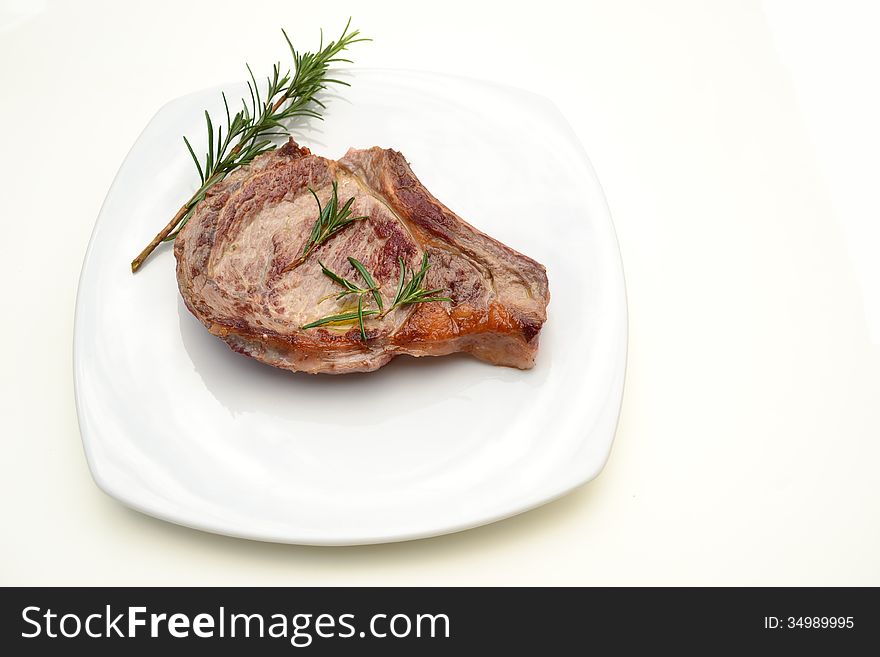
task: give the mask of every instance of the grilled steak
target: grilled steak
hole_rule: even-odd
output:
[[[436,199],[421,185],[400,153],[382,149],[351,150],[338,162],[319,157],[292,141],[261,157],[213,187],[175,241],[178,287],[189,310],[212,332],[236,351],[278,368],[315,373],[341,373],[376,370],[399,354],[422,356],[467,352],[486,362],[525,369],[533,366],[550,295],[544,267],[473,228]],[[398,285],[401,257],[408,268],[418,270],[425,253],[430,264],[423,287],[441,289],[448,300],[402,306],[384,315],[365,318],[366,341],[356,323],[332,324],[306,330],[301,327],[319,318],[352,310],[351,298],[335,300],[340,286],[322,273],[321,264],[352,281],[361,281],[347,257],[354,257],[367,267],[385,300],[393,300]],[[302,254],[319,211],[309,188],[323,204],[330,198],[335,180],[340,204],[353,197],[353,214],[365,217],[340,230],[297,266],[291,266]]]

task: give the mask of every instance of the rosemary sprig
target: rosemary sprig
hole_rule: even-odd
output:
[[[350,295],[357,295],[357,311],[326,317],[301,327],[305,330],[329,323],[358,320],[362,340],[366,341],[367,337],[364,322],[364,317],[378,314],[383,306],[381,296],[373,278],[362,263],[353,257],[348,257],[349,262],[363,277],[368,287],[362,288],[353,282],[327,268],[323,262],[319,261],[322,271],[325,275],[344,289],[334,297],[338,301]],[[371,293],[380,310],[364,310],[363,305],[364,295]]]
[[[290,271],[301,265],[316,248],[347,226],[354,222],[369,218],[365,216],[353,216],[351,208],[354,201],[354,197],[349,198],[340,208],[339,204],[337,183],[334,179],[332,186],[332,193],[327,205],[322,207],[320,200],[313,189],[308,188],[318,205],[318,215],[313,225],[310,235],[305,244],[301,255],[284,268],[282,273]]]
[[[263,95],[252,71],[248,65],[250,104],[242,98],[242,108],[232,116],[224,93],[223,98],[226,117],[226,129],[221,125],[215,130],[210,114],[206,111],[205,115],[208,138],[207,152],[201,164],[188,139],[184,138],[185,144],[194,161],[202,184],[166,225],[131,263],[132,272],[136,272],[160,243],[174,239],[211,188],[236,169],[249,163],[259,155],[275,148],[272,138],[289,135],[289,127],[284,123],[296,117],[322,118],[321,111],[326,107],[316,96],[330,84],[349,85],[345,82],[327,76],[331,64],[351,61],[338,56],[352,44],[369,39],[360,38],[358,29],[349,32],[350,18],[340,37],[324,46],[322,33],[318,52],[297,52],[286,32],[282,30],[293,59],[293,70],[282,74],[280,61],[274,65],[272,75],[266,78],[266,89]]]
[[[408,268],[401,256],[399,260],[400,275],[395,298],[391,305],[386,309],[378,287],[373,277],[363,264],[353,257],[348,257],[348,261],[359,273],[368,287],[363,288],[346,278],[332,271],[319,261],[322,271],[325,275],[344,289],[336,296],[336,301],[351,295],[357,295],[357,311],[328,316],[302,326],[301,329],[309,329],[328,324],[357,320],[359,325],[362,341],[367,340],[364,322],[364,316],[377,315],[381,319],[396,308],[406,305],[452,300],[448,297],[436,296],[443,289],[426,289],[421,286],[429,267],[427,253],[425,253],[418,273]],[[364,310],[363,301],[367,293],[371,294],[379,310]]]
[[[396,308],[405,305],[438,301],[451,301],[449,297],[435,296],[444,291],[440,289],[426,289],[421,286],[429,267],[427,253],[424,253],[419,271],[415,272],[407,267],[402,257],[399,258],[400,275],[396,294],[393,303],[384,314],[390,312]],[[407,272],[409,272],[410,280],[406,283]]]

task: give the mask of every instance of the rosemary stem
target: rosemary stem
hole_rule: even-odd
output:
[[[287,273],[294,270],[304,263],[305,261],[315,248],[311,246],[307,251],[297,258],[291,262],[283,269],[281,273]]]
[[[142,264],[150,255],[175,228],[190,209],[192,200],[180,208],[171,220],[151,241],[131,263],[131,269],[132,273],[138,271]]]

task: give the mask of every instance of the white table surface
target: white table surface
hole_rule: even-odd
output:
[[[880,168],[878,7],[871,3],[639,1],[580,3],[447,2],[420,9],[413,2],[315,3],[265,2],[259,12],[231,2],[53,2],[0,0],[0,99],[3,254],[2,388],[4,457],[0,461],[0,503],[5,526],[0,547],[0,584],[464,585],[469,584],[880,584]],[[130,511],[100,492],[90,478],[79,438],[72,393],[71,332],[78,273],[93,222],[112,178],[135,137],[161,104],[191,90],[242,77],[246,58],[258,71],[285,53],[277,29],[283,25],[307,48],[321,25],[333,35],[349,14],[373,41],[354,52],[357,65],[427,69],[500,81],[548,95],[559,105],[584,143],[604,186],[620,240],[627,280],[630,316],[629,366],[621,420],[611,459],[598,479],[561,500],[516,518],[461,534],[401,544],[346,548],[315,548],[256,543],[183,529]]]

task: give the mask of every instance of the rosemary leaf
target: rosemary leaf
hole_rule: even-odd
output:
[[[360,331],[362,341],[366,342],[367,338],[364,323],[363,296],[359,294],[357,304],[357,310],[358,320]]]
[[[330,279],[346,288],[348,291],[355,292],[360,290],[357,285],[332,271],[323,264],[320,260],[318,261],[323,273]]]
[[[365,266],[359,261],[352,257],[348,257],[349,263],[360,273],[367,285],[380,311],[384,311],[383,301],[377,285]]]
[[[361,312],[351,312],[335,315],[328,316],[302,326],[301,329],[309,329],[329,324],[336,323],[348,322],[365,316],[376,315],[378,311],[372,310],[361,310]]]
[[[201,182],[204,183],[204,174],[200,163],[188,139],[184,136],[184,141],[187,148],[197,168],[200,178]]]

